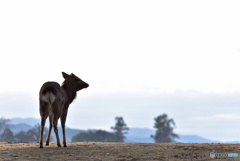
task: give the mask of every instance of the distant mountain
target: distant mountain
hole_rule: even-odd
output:
[[[134,143],[154,143],[154,141],[150,136],[154,134],[155,132],[154,130],[146,128],[129,128],[128,134],[124,135],[126,136],[125,142]]]
[[[124,135],[126,136],[125,142],[134,143],[154,143],[154,141],[150,136],[155,134],[155,130],[146,128],[129,128],[128,134]],[[26,131],[32,128],[37,124],[40,124],[40,119],[30,118],[14,118],[9,120],[11,121],[9,122],[10,126],[9,127],[13,132],[15,134],[21,131]],[[175,139],[176,142],[187,143],[222,143],[219,141],[215,141],[201,137],[197,135],[184,135],[178,134],[180,138]],[[66,128],[66,142],[70,142],[73,136],[79,133],[87,130],[72,129],[67,127]],[[60,140],[62,141],[62,129],[60,125],[59,128],[58,126]],[[53,129],[51,135],[54,140],[51,141],[53,141],[57,140],[56,139]],[[225,142],[228,143],[240,143],[240,141],[233,141],[231,142]],[[46,127],[48,127],[48,124],[46,124]]]
[[[9,121],[10,126],[9,127],[14,134],[15,134],[21,131],[27,131],[32,128],[34,128],[35,125],[40,124],[41,120],[42,119],[28,118],[12,118],[14,119],[9,119],[10,123]],[[70,142],[73,136],[76,135],[81,132],[87,130],[72,129],[67,127],[65,128],[66,136],[66,141],[69,142]],[[62,141],[62,130],[61,126],[58,126],[60,140]],[[55,132],[54,134],[53,128],[51,134],[51,135],[53,139],[52,141],[56,141]],[[47,122],[45,126],[48,130],[49,125],[48,122],[49,122],[47,118],[46,122]]]
[[[79,134],[80,132],[87,131],[85,130],[73,129],[66,127],[65,130],[66,136],[66,140],[67,142],[71,142],[73,136]],[[62,143],[62,137],[63,139],[62,133],[62,129],[59,125],[58,129],[59,131],[59,136]],[[52,131],[51,137],[52,136],[54,140],[56,140],[55,133]]]
[[[179,138],[175,139],[176,142],[185,143],[212,143],[217,141],[214,141],[201,137],[197,135],[179,135]]]
[[[10,126],[9,127],[14,134],[19,133],[21,131],[27,131],[33,128],[34,127],[30,125],[25,123],[20,123],[16,124],[10,124]]]
[[[129,128],[128,134],[124,136],[126,136],[125,142],[129,142],[136,143],[136,142],[141,143],[154,143],[154,141],[150,136],[155,134],[155,130],[150,129],[146,128]],[[221,142],[219,141],[215,141],[204,138],[197,135],[184,135],[178,134],[179,138],[175,139],[175,142],[188,143],[212,143]],[[238,143],[236,142],[235,142],[234,143]],[[232,143],[234,142],[230,142]]]
[[[40,124],[41,120],[40,119],[30,118],[13,118],[8,120],[10,120],[10,122],[8,123],[13,124],[19,124],[19,123],[23,124],[27,124],[33,127],[37,124]]]
[[[23,123],[20,123],[16,124],[7,124],[7,126],[5,128],[7,127],[8,128],[15,134],[20,132],[21,131],[27,131],[32,128],[33,128],[33,126]],[[3,133],[4,129],[3,127],[0,131],[0,134]]]

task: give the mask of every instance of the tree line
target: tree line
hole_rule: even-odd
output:
[[[115,131],[112,133],[102,130],[90,130],[87,132],[81,132],[72,138],[72,141],[84,141],[103,142],[124,142],[125,136],[123,135],[127,134],[127,132],[129,129],[124,121],[123,117],[116,117],[115,120],[116,122],[114,127],[110,127]],[[162,114],[155,118],[154,128],[156,129],[155,135],[151,135],[150,137],[154,139],[156,143],[163,143],[174,142],[174,138],[178,138],[178,135],[173,132],[173,131],[175,127],[175,123],[173,119],[169,119],[167,115],[168,114]]]
[[[115,126],[114,126],[110,128],[113,130],[113,133],[103,130],[90,130],[86,132],[81,132],[78,134],[74,136],[73,135],[72,141],[83,141],[88,142],[86,141],[101,142],[124,142],[125,136],[123,135],[127,134],[127,132],[129,129],[124,121],[123,117],[116,117],[115,120]]]
[[[9,120],[7,119],[1,118],[0,121],[0,131],[4,130],[3,131],[0,135],[0,142],[38,142],[40,138],[40,125],[38,124],[35,125],[34,128],[30,129],[27,131],[21,131],[18,133],[14,134],[9,127],[11,126],[8,124]],[[47,136],[47,130],[45,127],[44,138],[48,137]]]
[[[115,125],[111,127],[110,127],[113,131],[114,132],[110,132],[103,130],[89,130],[85,132],[81,132],[78,134],[72,137],[72,141],[74,142],[78,141],[81,142],[90,142],[88,141],[97,142],[124,142],[124,141],[126,137],[125,136],[128,132],[129,129],[123,118],[124,117],[117,117],[119,116],[115,117]],[[8,125],[9,120],[2,118],[0,120],[0,131],[3,131],[0,135],[0,142],[38,142],[40,138],[40,125],[38,124],[34,126],[35,127],[27,131],[21,131],[18,133],[14,135],[12,131],[8,128],[9,124]],[[178,138],[178,135],[173,132],[174,128],[176,127],[173,119],[169,119],[167,115],[168,114],[162,114],[155,118],[154,117],[155,124],[154,122],[154,127],[156,130],[155,135],[151,135],[150,137],[153,138],[156,143],[163,143],[174,142],[174,138]],[[44,132],[44,137],[42,138],[46,139],[48,131],[45,127]],[[52,141],[52,136],[51,139]]]

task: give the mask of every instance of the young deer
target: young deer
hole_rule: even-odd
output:
[[[84,88],[87,88],[89,85],[73,74],[73,73],[69,75],[63,72],[62,73],[62,74],[65,80],[64,81],[61,86],[56,82],[47,82],[43,84],[40,90],[39,98],[40,106],[41,123],[40,134],[40,148],[43,148],[43,133],[46,119],[49,115],[49,130],[46,142],[46,145],[49,145],[50,138],[52,126],[53,126],[55,134],[56,134],[57,143],[58,147],[62,147],[61,146],[59,138],[57,125],[59,117],[60,119],[61,117],[61,123],[63,135],[63,141],[64,147],[68,147],[66,146],[65,129],[65,125],[68,109],[69,106],[76,96],[76,92]]]

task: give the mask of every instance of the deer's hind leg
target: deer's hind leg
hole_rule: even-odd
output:
[[[46,120],[47,117],[42,117],[41,120],[40,133],[40,148],[43,148],[43,138],[44,128]]]
[[[59,101],[54,101],[51,106],[51,107],[49,115],[51,124],[54,129],[54,130],[56,137],[58,147],[61,147],[59,136],[58,131],[58,126],[57,128],[58,122],[59,117],[60,119],[61,111],[61,106],[59,106]]]
[[[58,118],[54,117],[53,116],[52,126],[54,127],[54,131],[56,136],[57,142],[58,147],[61,147],[60,141],[58,133],[58,127],[57,126]]]
[[[53,117],[49,116],[49,129],[47,138],[46,142],[46,146],[48,146],[50,141],[51,134],[52,126],[52,122],[51,124],[52,120],[51,122],[52,118]]]
[[[48,116],[48,111],[46,110],[47,108],[47,104],[42,102],[40,102],[40,112],[41,118],[40,133],[40,139],[39,144],[40,142],[40,148],[43,148],[43,136],[45,123]]]

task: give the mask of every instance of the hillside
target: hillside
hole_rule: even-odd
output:
[[[44,146],[41,150],[38,143],[0,143],[0,152],[1,160],[63,160],[104,161],[127,161],[146,160],[151,161],[155,160],[182,161],[192,160],[197,161],[215,160],[218,159],[218,161],[225,160],[234,160],[239,159],[239,157],[229,158],[227,154],[236,153],[240,154],[240,146],[236,144],[194,144],[172,143],[165,143],[163,144],[155,143],[107,143],[83,142],[77,142],[73,143],[68,143],[68,148],[58,148],[55,143],[50,143],[49,147]],[[221,153],[225,155],[223,157],[211,158],[210,153],[214,151],[216,153]]]

